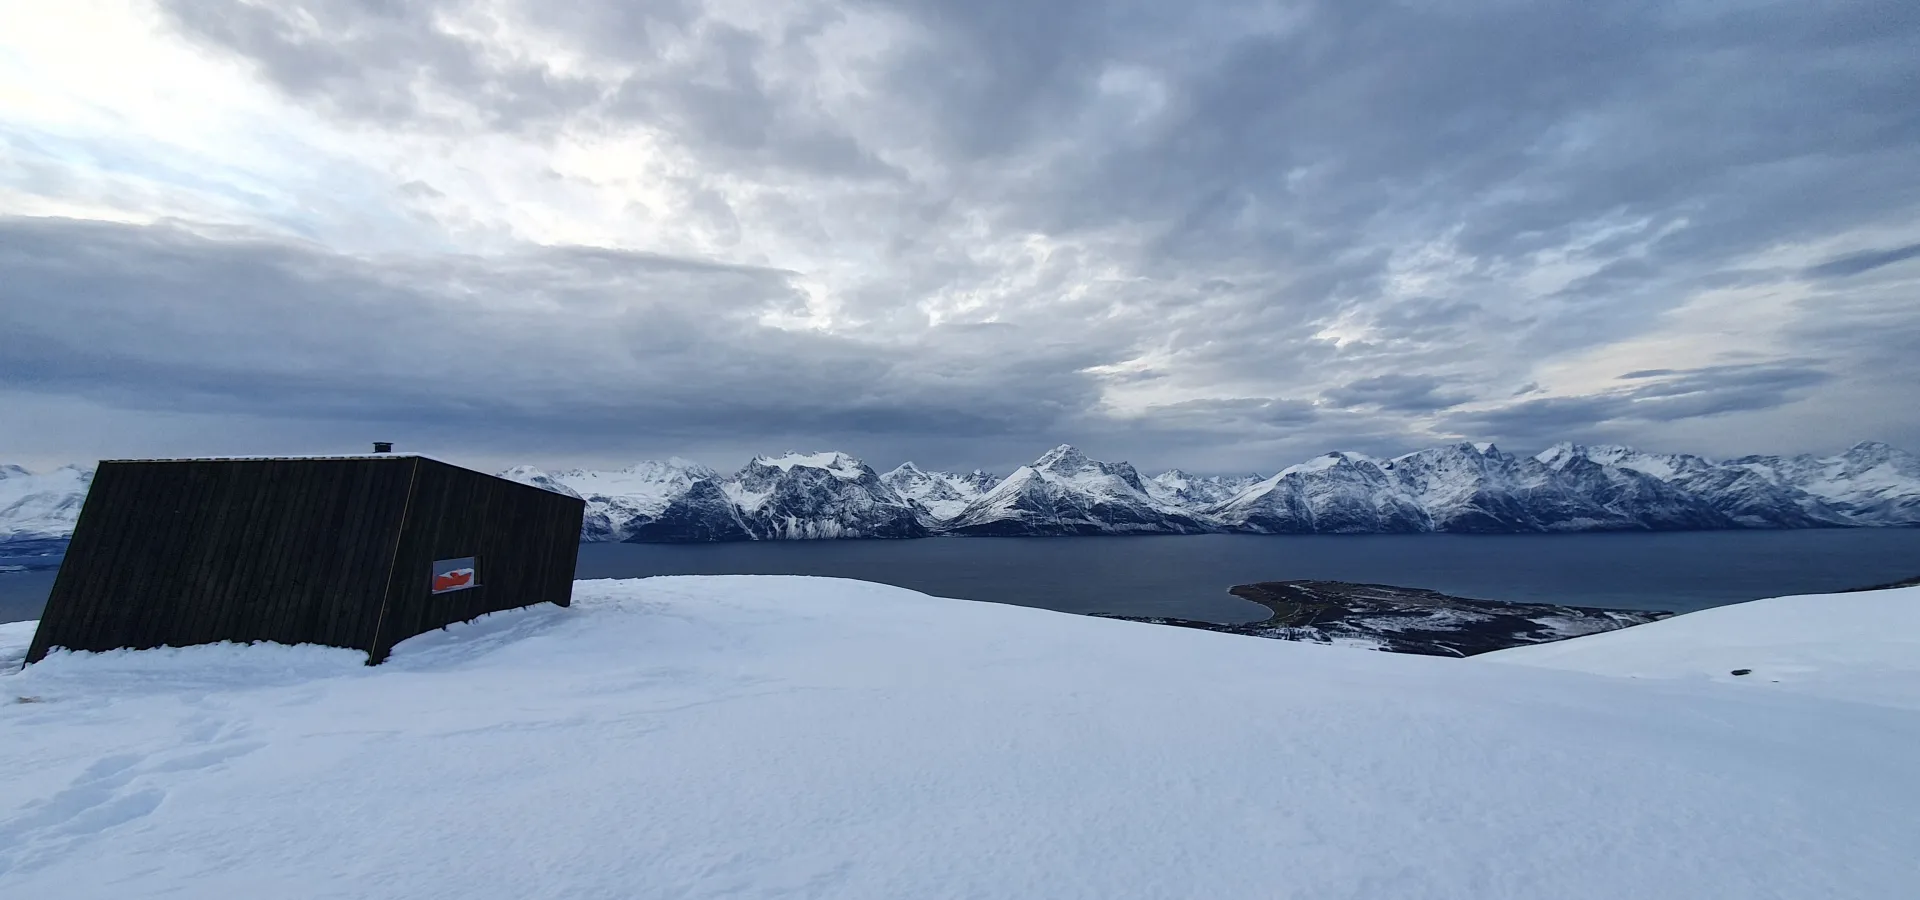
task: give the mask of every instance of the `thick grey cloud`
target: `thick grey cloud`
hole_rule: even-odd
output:
[[[1323,396],[1332,404],[1346,408],[1368,406],[1391,411],[1426,412],[1449,408],[1469,401],[1471,397],[1463,392],[1445,392],[1446,381],[1432,376],[1403,374],[1385,374],[1360,379],[1330,390]]]
[[[476,0],[162,0],[169,28],[325,120],[356,134],[510,138],[539,153],[619,138],[658,157],[648,187],[710,254],[593,251],[509,234],[476,255],[374,255],[244,233],[11,220],[2,385],[202,413],[457,422],[477,439],[538,432],[555,455],[607,443],[815,441],[931,460],[1003,465],[1067,439],[1149,462],[1202,452],[1220,468],[1272,468],[1335,446],[1382,452],[1460,436],[1523,443],[1601,437],[1707,451],[1799,449],[1810,443],[1920,434],[1920,380],[1901,344],[1915,333],[1912,225],[1920,211],[1920,7],[1899,0],[1463,3],[811,0],[751,8],[699,2]],[[1782,320],[1771,343],[1674,315],[1702,294],[1752,293],[1755,319]],[[1610,384],[1553,381],[1548,362],[1597,358],[1677,322],[1691,329],[1607,371],[1639,369]],[[392,190],[455,232],[466,193],[408,174]],[[1799,427],[1816,395],[1849,412],[1849,435]],[[832,323],[819,329],[768,326],[826,304]],[[58,194],[59,167],[32,161],[41,193]]]
[[[433,426],[473,438],[489,432],[523,435],[522,446],[548,450],[580,442],[711,442],[717,433],[788,435],[818,440],[879,434],[920,436],[1038,434],[1091,405],[1096,388],[1077,370],[1099,359],[1097,346],[1025,342],[1007,336],[1013,326],[966,326],[937,330],[914,344],[891,346],[761,326],[755,316],[797,302],[788,273],[615,251],[547,247],[505,257],[358,259],[282,240],[203,237],[177,225],[133,226],[73,220],[0,218],[0,378],[10,385],[103,398],[134,408]]]
[[[1806,274],[1818,278],[1836,278],[1857,275],[1915,258],[1920,258],[1920,242],[1904,246],[1845,255],[1808,268]]]
[[[394,0],[336,0],[296,4],[166,2],[164,8],[184,29],[257,63],[263,75],[295,97],[318,103],[335,114],[392,122],[406,122],[437,115],[436,102],[481,114],[488,125],[519,127],[537,125],[595,98],[597,87],[591,81],[565,76],[544,65],[490,55],[480,43],[447,31],[438,19],[434,5]],[[434,96],[439,90],[457,90],[456,96]]]
[[[1505,442],[1533,445],[1565,438],[1582,438],[1609,433],[1625,423],[1665,423],[1775,408],[1799,400],[1805,390],[1829,380],[1833,376],[1810,362],[1789,360],[1777,363],[1719,366],[1687,370],[1661,369],[1639,370],[1622,374],[1617,389],[1588,395],[1524,400],[1492,409],[1456,412],[1447,416],[1450,424],[1462,432],[1479,434]]]

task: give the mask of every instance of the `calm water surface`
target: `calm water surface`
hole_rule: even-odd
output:
[[[782,542],[691,545],[600,544],[583,546],[577,573],[583,578],[681,574],[796,574],[847,577],[893,584],[932,594],[1069,611],[1176,616],[1227,622],[1265,618],[1265,609],[1226,594],[1230,586],[1260,580],[1327,579],[1422,587],[1468,597],[1684,612],[1769,596],[1836,590],[1920,576],[1920,529],[1854,529],[1816,531],[1550,535],[1190,536],[1045,538],[939,538],[911,541]]]
[[[1068,611],[1177,616],[1227,622],[1263,619],[1266,610],[1226,594],[1228,586],[1255,581],[1311,578],[1395,584],[1488,599],[1685,611],[1776,595],[1836,590],[1920,576],[1920,529],[1853,529],[1820,531],[1478,536],[1430,535],[1332,536],[1191,536],[1084,538],[941,538],[907,541],[830,541],[679,545],[583,544],[578,569],[580,578],[617,578],[675,574],[795,574],[852,578],[887,583],[937,595]],[[53,571],[0,574],[0,622],[36,618],[52,585]]]

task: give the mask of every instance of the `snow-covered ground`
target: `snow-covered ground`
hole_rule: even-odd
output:
[[[782,576],[580,582],[573,607],[518,610],[404,642],[385,666],[365,669],[357,652],[309,647],[227,646],[55,657],[0,680],[0,897],[675,898],[1554,898],[1901,898],[1920,886],[1920,716],[1908,701],[1866,703],[1840,683],[1886,670],[1828,658],[1828,696],[1697,679],[1634,679],[1462,660],[1369,653],[950,600],[859,582]],[[1818,599],[1725,607],[1703,634],[1787,632],[1789,621],[1819,622]],[[1910,614],[1913,592],[1866,594],[1845,612],[1912,633]],[[0,626],[0,657],[20,659],[31,626]],[[1563,645],[1602,648],[1622,632]]]
[[[1735,686],[1920,710],[1920,587],[1776,598],[1709,609],[1635,627],[1579,639],[1496,651],[1475,659],[1635,678],[1729,683]],[[1920,896],[1920,882],[1916,882],[1913,895]]]

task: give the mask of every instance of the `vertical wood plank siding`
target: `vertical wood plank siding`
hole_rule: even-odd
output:
[[[546,602],[569,606],[585,503],[579,499],[424,459],[396,552],[386,612],[377,637],[369,644],[370,662],[382,662],[395,644],[413,635],[492,612]],[[476,557],[478,587],[433,595],[432,566],[436,560]]]
[[[27,658],[34,663],[55,647],[82,650],[178,646],[227,640],[325,644],[365,650],[376,663],[404,638],[485,613],[543,602],[569,603],[583,505],[582,501],[420,457],[395,455],[351,458],[107,461],[99,466]],[[480,587],[437,595],[430,593],[434,560],[477,556]]]

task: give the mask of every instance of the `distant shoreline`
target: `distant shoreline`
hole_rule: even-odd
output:
[[[1670,617],[1672,612],[1496,601],[1455,596],[1420,588],[1324,580],[1292,580],[1240,584],[1229,589],[1230,594],[1268,608],[1273,614],[1266,620],[1235,625],[1166,617],[1106,615],[1102,617],[1272,639],[1366,647],[1391,652],[1463,658],[1492,651],[1615,630]]]
[[[1856,592],[1893,589],[1920,586],[1920,574],[1913,577],[1898,581],[1882,584],[1847,589],[1843,592]]]

